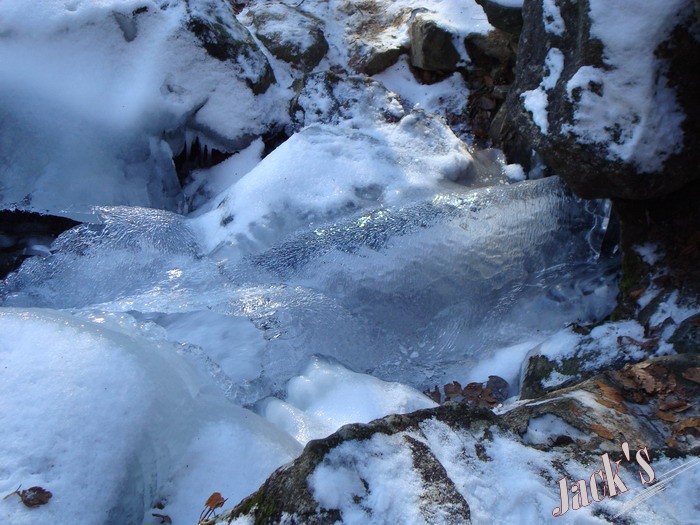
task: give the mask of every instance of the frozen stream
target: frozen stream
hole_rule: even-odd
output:
[[[294,457],[308,439],[321,437],[348,423],[434,405],[420,390],[453,381],[484,381],[491,373],[503,376],[516,394],[520,363],[528,350],[570,322],[596,320],[607,314],[616,295],[609,264],[601,263],[599,254],[608,205],[574,199],[555,178],[481,189],[426,193],[383,208],[367,208],[266,243],[224,243],[211,250],[208,220],[142,208],[119,207],[97,210],[96,221],[67,231],[53,244],[51,257],[30,259],[2,285],[3,350],[27,372],[2,381],[2,398],[16,439],[9,445],[17,463],[0,468],[0,477],[16,485],[30,478],[65,496],[50,507],[54,517],[85,514],[85,522],[140,520],[157,500],[165,502],[167,514],[192,523],[201,502],[215,489],[236,501],[254,490],[274,468]],[[101,504],[79,510],[71,493],[78,498],[96,498]]]

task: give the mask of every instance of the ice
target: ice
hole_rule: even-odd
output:
[[[19,486],[40,485],[55,494],[49,505],[38,509],[27,509],[17,500],[0,501],[0,521],[13,524],[98,523],[140,523],[145,513],[160,497],[161,484],[171,473],[171,467],[186,457],[194,459],[189,475],[203,477],[214,462],[233,473],[245,465],[248,459],[242,454],[220,455],[215,448],[228,431],[242,446],[255,435],[256,445],[265,449],[268,460],[248,469],[245,477],[229,477],[219,489],[241,494],[254,489],[279,463],[286,461],[299,452],[298,444],[254,414],[231,405],[204,375],[199,374],[168,345],[152,341],[127,328],[114,330],[109,326],[118,321],[99,317],[87,322],[58,311],[4,308],[0,312],[0,351],[4,365],[0,385],[0,419],[4,428],[0,439],[0,490],[6,494]],[[224,431],[214,436],[207,425],[217,425]],[[196,487],[204,501],[208,486]],[[197,456],[197,447],[205,449]]]
[[[77,227],[58,238],[48,258],[31,258],[2,285],[4,305],[84,308],[129,313],[165,329],[165,338],[191,347],[192,357],[205,369],[215,370],[217,381],[231,399],[246,405],[282,389],[289,378],[302,373],[302,365],[314,354],[329,356],[358,372],[370,372],[382,379],[399,380],[423,389],[438,381],[450,382],[458,378],[446,376],[459,364],[467,369],[491,358],[500,349],[559,330],[565,323],[603,318],[617,293],[610,276],[601,275],[597,260],[607,207],[604,203],[584,203],[572,197],[556,178],[475,190],[433,194],[428,198],[408,200],[401,206],[351,214],[349,218],[298,232],[260,252],[247,255],[235,244],[207,254],[197,241],[195,221],[164,212],[121,208],[103,211],[103,224]],[[232,333],[241,333],[240,344],[225,342]],[[228,225],[223,225],[215,235],[228,235]]]
[[[310,126],[297,133],[269,155],[255,168],[217,199],[218,207],[194,220],[206,242],[206,249],[211,251],[223,242],[252,243],[252,251],[270,245],[303,226],[318,224],[362,208],[395,203],[413,194],[436,188],[445,181],[450,182],[466,175],[472,157],[466,148],[443,123],[422,113],[407,114],[398,124],[369,124],[356,130],[351,123],[336,126],[324,125]]]
[[[437,406],[434,402],[423,394],[405,385],[399,383],[382,381],[371,376],[353,372],[336,362],[315,355],[302,375],[290,379],[286,389],[286,400],[271,398],[264,400],[259,409],[259,413],[303,444],[312,439],[317,439],[327,436],[345,424],[357,422],[364,423],[391,414],[400,414]]]

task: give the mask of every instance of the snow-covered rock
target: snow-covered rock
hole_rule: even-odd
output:
[[[278,58],[305,72],[309,72],[314,69],[325,56],[329,48],[322,29],[322,22],[312,15],[305,13],[302,9],[273,0],[273,2],[259,3],[249,12],[254,26],[256,35],[269,51]]]
[[[633,523],[650,524],[661,522],[679,524],[691,521],[699,510],[697,500],[659,497],[646,501],[653,494],[639,482],[639,464],[626,460],[620,445],[627,441],[633,458],[636,451],[646,447],[657,482],[682,494],[690,494],[700,481],[699,458],[683,455],[693,447],[698,408],[688,403],[700,393],[700,386],[688,369],[699,371],[697,355],[656,359],[597,376],[571,389],[560,390],[534,402],[523,404],[501,415],[456,404],[383,418],[366,425],[347,425],[326,439],[310,442],[297,460],[277,471],[253,494],[218,519],[216,523],[240,523],[261,518],[274,523],[293,521],[318,524],[409,523],[423,524],[506,523],[554,523],[553,513],[561,504],[557,480],[587,480],[601,465],[601,456],[606,453],[613,463],[620,459],[618,475],[625,489],[614,497],[599,498],[579,507],[566,508],[577,522],[601,524],[612,523],[622,514]],[[680,416],[668,411],[670,406],[688,411]],[[677,397],[675,404],[667,402],[669,393]],[[683,477],[674,481],[676,467]]]
[[[25,2],[11,0],[0,5],[0,59],[7,73],[0,75],[0,181],[0,206],[77,214],[91,205],[137,205],[176,210],[182,205],[173,159],[199,135],[200,142],[223,151],[237,151],[267,130],[271,121],[285,120],[285,103],[268,88],[274,80],[269,64],[245,27],[238,23],[228,2],[217,0],[66,2],[51,0],[28,8]]]
[[[567,0],[538,0],[525,3],[523,13],[525,23],[519,49],[515,83],[501,115],[495,120],[492,132],[502,144],[511,161],[530,166],[533,149],[554,172],[562,176],[581,196],[645,199],[666,195],[696,178],[700,137],[692,124],[700,117],[700,106],[691,86],[697,85],[698,42],[692,34],[695,19],[691,0],[626,1],[614,4],[601,0],[574,2]]]

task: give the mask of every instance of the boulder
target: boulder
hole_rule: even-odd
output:
[[[299,458],[275,471],[256,492],[217,518],[216,523],[231,523],[239,517],[258,523],[292,523],[329,524],[362,516],[365,522],[378,522],[380,512],[386,523],[403,511],[419,513],[412,518],[429,523],[468,524],[472,518],[471,501],[478,510],[495,503],[488,495],[499,482],[492,473],[507,471],[514,477],[530,474],[526,487],[508,486],[508,497],[514,501],[531,501],[532,492],[556,494],[556,480],[579,468],[581,473],[596,470],[590,463],[606,452],[621,457],[620,445],[626,441],[633,452],[647,446],[653,453],[654,464],[667,458],[700,453],[695,445],[700,411],[695,401],[700,393],[700,356],[694,355],[662,357],[601,374],[570,388],[558,390],[532,403],[522,404],[501,415],[462,403],[452,403],[404,415],[393,415],[365,424],[348,424],[327,438],[309,442]],[[388,493],[415,503],[416,509],[388,508],[381,496]],[[619,478],[637,480],[636,463],[621,462]],[[541,502],[531,504],[533,512],[541,512],[540,519],[548,517],[551,509],[534,510]],[[660,514],[652,519],[664,521]],[[492,518],[497,512],[490,506]],[[512,458],[523,458],[522,464]]]
[[[423,70],[439,72],[452,72],[456,70],[461,58],[460,54],[455,46],[456,37],[449,30],[442,27],[428,12],[416,12],[413,17],[409,31],[411,44],[411,52],[410,56],[412,65]]]
[[[366,76],[353,75],[349,76],[336,74],[328,70],[307,75],[294,84],[295,94],[290,107],[290,113],[295,131],[311,124],[323,123],[321,124],[336,123],[363,115],[373,121],[396,122],[404,116],[404,109],[396,95],[385,88],[381,83]]]
[[[690,1],[656,2],[642,10],[631,11],[628,5],[613,6],[601,0],[534,0],[523,5],[524,22],[516,68],[516,78],[501,115],[493,121],[491,135],[507,154],[510,161],[529,166],[534,150],[555,173],[562,176],[579,195],[588,198],[647,199],[667,195],[700,177],[700,135],[697,130],[700,102],[694,91],[700,80],[700,44],[692,35],[692,24],[697,20]],[[644,27],[644,36],[636,29]]]
[[[254,94],[261,94],[267,91],[268,87],[276,81],[270,64],[246,28],[236,19],[232,7],[227,3],[214,3],[190,0],[188,4],[189,19],[186,24],[187,28],[200,42],[209,55],[223,62],[229,62],[237,68],[240,75]],[[247,64],[243,68],[242,63]]]
[[[315,17],[295,7],[279,2],[268,2],[256,7],[251,16],[257,37],[274,56],[292,65],[305,72],[309,72],[314,69],[328,52],[328,44],[324,35],[321,21]]]
[[[498,29],[516,37],[520,35],[523,26],[522,5],[522,0],[475,0],[483,9],[488,19],[489,23]]]

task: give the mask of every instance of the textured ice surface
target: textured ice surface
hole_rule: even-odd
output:
[[[236,245],[225,246],[212,253],[203,255],[191,228],[192,220],[164,212],[122,208],[103,210],[102,224],[77,227],[57,239],[48,258],[31,258],[3,284],[2,295],[4,305],[95,309],[130,313],[142,321],[164,327],[166,338],[186,345],[201,366],[212,371],[227,395],[243,404],[282,390],[287,379],[300,373],[309,355],[329,355],[352,369],[420,387],[445,380],[454,367],[465,369],[490,358],[503,363],[503,349],[524,341],[538,341],[572,321],[598,319],[606,314],[617,291],[596,265],[606,204],[578,201],[554,178],[506,186],[442,194],[390,208],[378,208],[292,235],[261,253],[245,255]],[[225,342],[240,330],[242,344]],[[195,329],[198,322],[208,329]]]

